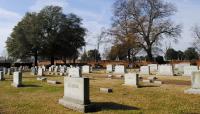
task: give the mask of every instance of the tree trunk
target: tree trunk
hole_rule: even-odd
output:
[[[130,54],[131,50],[129,48],[128,50],[128,60],[130,64],[131,62],[131,52]]]
[[[153,62],[153,57],[151,48],[150,48],[145,51],[147,51],[148,61]]]
[[[74,65],[76,62],[76,58],[74,56],[73,61]]]
[[[54,56],[51,56],[51,65],[54,65]]]
[[[34,53],[34,66],[38,66],[37,59],[38,61],[38,56],[37,49]]]

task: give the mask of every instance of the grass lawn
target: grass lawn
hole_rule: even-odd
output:
[[[157,77],[165,83],[160,86],[141,84],[141,88],[136,88],[128,86],[123,86],[123,79],[114,79],[110,80],[104,78],[105,74],[98,74],[90,74],[92,77],[90,81],[90,99],[96,107],[98,107],[97,111],[92,113],[103,114],[200,114],[200,95],[190,95],[182,93],[184,90],[190,88],[190,77]],[[11,79],[9,76],[5,76],[6,80],[0,82],[0,114],[79,114],[79,112],[73,111],[64,107],[58,103],[58,99],[63,97],[63,81],[63,77],[59,76],[47,76],[48,79],[57,80],[61,81],[62,84],[54,85],[48,84],[45,82],[37,81],[35,76],[32,76],[27,73],[23,73],[23,83],[24,87],[19,88],[15,88],[11,86]],[[99,92],[99,87],[106,87],[113,88],[113,93],[108,94]]]

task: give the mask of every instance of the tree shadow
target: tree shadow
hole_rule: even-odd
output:
[[[93,102],[92,104],[92,108],[93,107],[91,111],[94,112],[102,111],[103,110],[139,110],[141,109],[133,106],[129,106],[121,104],[119,104],[112,102]]]

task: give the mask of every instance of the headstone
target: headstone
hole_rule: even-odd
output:
[[[13,81],[12,86],[17,87],[23,86],[22,85],[22,73],[20,72],[14,72],[13,77]]]
[[[73,67],[69,69],[68,74],[69,77],[81,77],[81,72],[79,67]]]
[[[38,76],[43,76],[44,74],[43,73],[43,69],[42,68],[38,68]]]
[[[82,66],[82,73],[84,73],[89,74],[91,71],[90,66],[86,65]]]
[[[105,93],[112,93],[114,91],[110,88],[100,88],[100,92]]]
[[[152,83],[153,81],[152,80],[148,80],[144,79],[143,81],[142,79],[142,82],[147,83]]]
[[[153,81],[154,84],[162,84],[162,81]]]
[[[148,66],[141,66],[140,69],[140,74],[149,75],[150,75],[150,67]]]
[[[184,66],[184,76],[192,76],[192,72],[194,72],[198,71],[198,66]]]
[[[190,66],[190,63],[180,63],[178,64],[174,64],[174,68],[175,72],[177,75],[181,75],[184,74],[184,67],[186,66]]]
[[[57,73],[58,71],[58,67],[57,65],[54,69],[54,72]]]
[[[78,78],[68,77],[64,77],[64,97],[60,99],[59,100],[59,104],[61,104],[68,108],[82,112],[89,112],[91,108],[89,96],[89,78]]]
[[[60,84],[60,82],[55,80],[47,80],[47,83],[52,84]]]
[[[65,67],[61,67],[60,69],[60,73],[65,73]]]
[[[7,73],[7,75],[12,75],[12,73],[11,68],[8,68]]]
[[[125,80],[124,84],[126,85],[135,86],[137,87],[139,83],[139,77],[138,79],[139,75],[135,73],[127,73],[129,74],[125,74],[124,78],[125,78],[124,82]]]
[[[106,71],[107,73],[111,73],[113,70],[113,66],[111,65],[107,65],[106,67]]]
[[[170,76],[174,76],[173,67],[170,65],[159,65],[158,67],[158,71],[157,75]]]
[[[32,75],[36,75],[37,73],[37,71],[35,67],[31,67],[31,73]]]
[[[125,66],[123,65],[117,65],[116,64],[114,73],[117,74],[125,74]]]
[[[7,69],[8,68],[4,67],[3,70],[4,75],[8,74],[7,73]]]
[[[46,67],[43,65],[42,67],[43,71],[46,71]]]
[[[6,80],[4,78],[4,74],[3,71],[0,71],[0,81]]]
[[[42,81],[46,81],[48,79],[45,77],[37,77],[37,80]]]
[[[196,72],[193,72],[191,77],[192,87],[192,88],[184,91],[184,93],[191,94],[200,94],[200,71]]]
[[[150,68],[150,73],[157,72],[158,68],[158,65],[156,64],[148,64],[148,65]]]

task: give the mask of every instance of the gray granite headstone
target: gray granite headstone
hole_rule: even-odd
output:
[[[65,77],[64,80],[64,97],[60,99],[59,100],[59,104],[61,104],[68,108],[82,112],[89,112],[91,110],[91,106],[89,96],[89,78],[77,78],[69,77]]]

